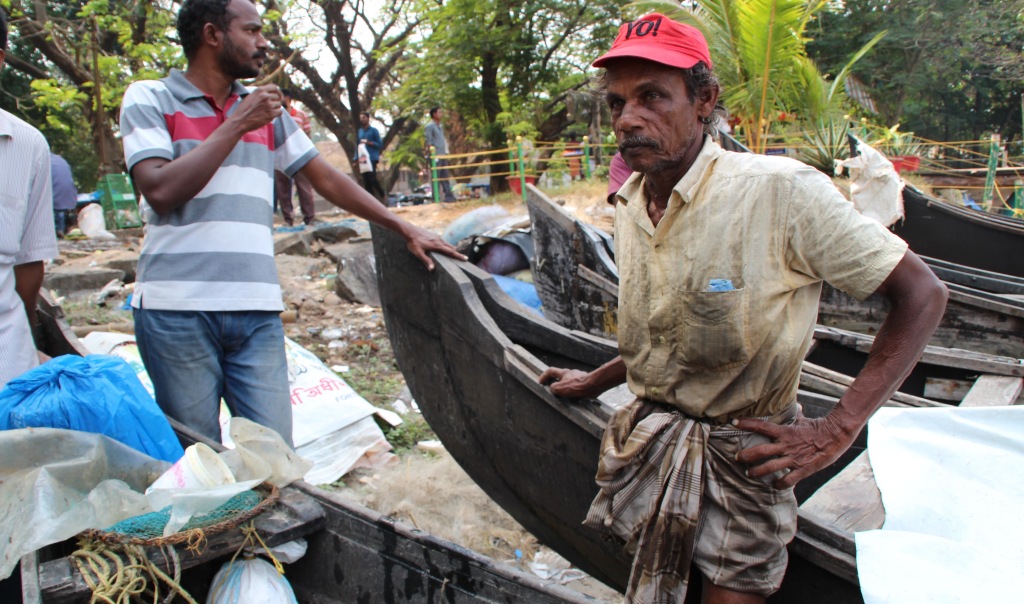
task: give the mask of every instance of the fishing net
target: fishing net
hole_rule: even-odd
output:
[[[124,520],[104,530],[92,530],[84,532],[82,536],[109,544],[121,543],[151,547],[177,544],[187,542],[191,545],[210,536],[235,527],[257,515],[278,499],[278,489],[269,483],[263,483],[254,489],[237,494],[224,504],[207,513],[193,516],[183,528],[174,534],[164,537],[163,532],[171,516],[171,507]]]
[[[251,490],[242,492],[208,513],[195,516],[179,531],[164,538],[163,531],[171,516],[171,507],[124,520],[104,530],[88,530],[79,535],[79,548],[70,558],[93,593],[91,601],[117,603],[141,599],[154,602],[168,602],[176,598],[191,604],[199,604],[180,584],[182,565],[174,546],[184,543],[195,555],[201,553],[209,536],[237,527],[255,517],[274,503],[279,495],[277,488],[269,483],[264,483]],[[243,546],[260,539],[253,524],[241,527],[245,539]],[[162,553],[163,564],[154,563],[151,553]]]

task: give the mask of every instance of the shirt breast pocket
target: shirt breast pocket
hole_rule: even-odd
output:
[[[25,224],[26,204],[24,199],[0,191],[0,262],[8,263],[13,262],[20,249]]]
[[[747,287],[728,291],[708,292],[682,292],[682,315],[677,323],[676,340],[686,365],[699,368],[716,369],[736,366],[748,362],[751,356],[747,312],[748,292]]]

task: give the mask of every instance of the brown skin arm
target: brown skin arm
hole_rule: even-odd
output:
[[[244,134],[265,125],[281,114],[281,97],[278,87],[274,85],[266,85],[256,89],[244,98],[232,115],[204,141],[191,151],[171,161],[161,158],[154,158],[141,161],[132,168],[131,176],[151,208],[159,215],[165,215],[179,208],[197,195],[209,182]]]
[[[865,366],[832,411],[826,417],[815,419],[801,418],[789,425],[778,425],[755,419],[741,419],[734,422],[737,427],[760,433],[771,438],[772,442],[747,449],[737,454],[737,461],[751,465],[748,471],[749,476],[760,477],[785,469],[791,471],[774,483],[777,488],[788,488],[835,461],[852,443],[872,415],[895,391],[912,370],[943,315],[948,294],[946,288],[915,253],[908,251],[877,291],[889,300],[891,308],[876,337]]]
[[[409,251],[415,256],[430,270],[434,270],[434,261],[429,257],[429,252],[438,252],[460,260],[467,258],[436,234],[430,231],[408,223],[391,212],[349,177],[331,166],[321,156],[316,156],[298,172],[307,177],[315,190],[331,203],[362,218],[400,234],[406,239]]]
[[[573,398],[595,397],[612,388],[626,382],[626,367],[620,355],[590,373],[578,370],[551,367],[545,370],[537,380],[543,385],[548,385],[551,392],[558,396]]]
[[[31,326],[35,326],[38,322],[37,317],[37,307],[38,295],[44,279],[44,265],[43,261],[38,261],[14,266],[15,288],[24,305],[28,321]]]

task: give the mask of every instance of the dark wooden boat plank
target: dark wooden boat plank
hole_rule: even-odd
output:
[[[1020,253],[1024,239],[1024,222],[1011,219],[1006,220],[956,206],[927,196],[910,185],[904,187],[903,196],[906,218],[892,227],[894,232],[908,242],[912,250],[919,254],[993,272],[1024,277],[1024,258]]]
[[[999,302],[965,293],[956,289],[961,286],[949,285],[950,293],[945,312],[930,342],[934,346],[965,348],[988,354],[1018,358],[1024,357],[1024,339],[1020,334],[1024,333],[1024,309],[1008,302]],[[863,301],[858,301],[847,294],[827,284],[823,284],[817,320],[823,325],[864,333],[875,333],[888,313],[889,303],[881,296],[872,296]]]
[[[413,261],[392,251],[401,243],[385,230],[372,230],[386,322],[399,365],[426,419],[459,464],[492,498],[541,541],[595,577],[612,585],[623,585],[629,567],[621,549],[594,532],[581,532],[578,527],[597,491],[592,479],[598,452],[598,441],[565,416],[563,411],[549,404],[521,405],[517,402],[537,399],[535,391],[507,374],[503,350],[512,344],[497,328],[478,299],[471,283],[447,258],[435,257],[438,267],[429,275]],[[403,292],[398,295],[385,295],[398,284]],[[537,501],[550,501],[550,506],[538,507]],[[551,434],[567,434],[565,439],[551,438]],[[587,434],[586,438],[568,438],[576,433]]]

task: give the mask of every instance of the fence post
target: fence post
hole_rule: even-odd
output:
[[[1014,217],[1021,218],[1019,217],[1024,217],[1024,180],[1017,179],[1015,182],[1015,188],[1013,212]]]
[[[982,201],[982,205],[986,212],[990,211],[992,206],[994,185],[1000,151],[1000,146],[999,144],[1000,138],[998,134],[992,134],[986,179]]]
[[[527,197],[525,174],[523,146],[523,140],[521,136],[516,136],[518,164],[518,172],[522,199],[525,204]]]
[[[589,180],[592,178],[590,163],[590,155],[589,136],[584,134],[583,139],[584,161],[584,171],[586,179]]]
[[[516,163],[515,153],[513,145],[513,140],[507,138],[506,142],[508,151],[509,166],[508,170],[510,174],[508,178],[509,178],[517,172]]]
[[[436,153],[436,147],[432,145],[430,148],[430,164],[431,172],[432,198],[434,203],[440,203],[439,194],[438,175]]]

